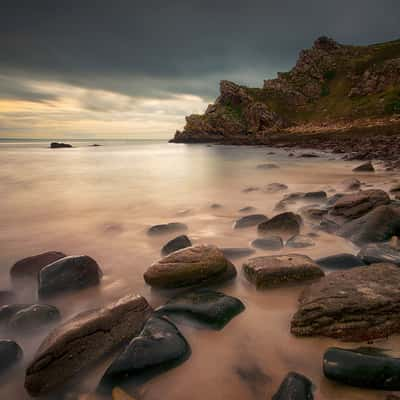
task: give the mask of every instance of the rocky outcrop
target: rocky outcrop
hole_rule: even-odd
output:
[[[325,336],[350,341],[364,341],[379,338],[384,338],[392,334],[400,332],[400,321],[398,317],[400,310],[400,288],[398,284],[400,277],[400,270],[396,265],[383,263],[353,268],[349,270],[333,272],[305,289],[299,299],[299,309],[292,318],[291,325],[291,332],[297,336]]]

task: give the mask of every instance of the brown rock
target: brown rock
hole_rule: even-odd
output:
[[[263,222],[258,225],[258,232],[263,235],[272,234],[285,235],[290,237],[299,234],[302,222],[302,219],[300,215],[290,212],[286,212],[277,215],[267,221]]]

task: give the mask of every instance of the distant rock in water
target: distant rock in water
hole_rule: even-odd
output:
[[[162,251],[161,249],[161,254],[165,256],[175,251],[188,247],[190,247],[192,244],[189,238],[185,235],[181,235],[171,240],[163,246]]]
[[[179,231],[185,231],[188,229],[186,224],[175,222],[171,222],[171,223],[155,225],[150,227],[147,232],[150,235],[159,235],[178,232]]]
[[[59,148],[70,148],[74,147],[70,144],[59,142],[53,142],[50,144],[50,148],[54,149]]]
[[[297,235],[288,239],[287,243],[286,241],[286,245],[287,247],[296,248],[300,248],[311,247],[315,245],[315,243],[310,237],[303,235]]]
[[[375,169],[371,162],[367,162],[367,163],[362,164],[357,167],[356,167],[352,170],[355,172],[374,172],[375,170]]]
[[[256,210],[256,208],[251,206],[248,206],[244,207],[240,209],[239,208],[239,212],[244,213],[252,212]]]

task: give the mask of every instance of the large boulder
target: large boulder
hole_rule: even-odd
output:
[[[316,279],[321,277],[325,274],[320,267],[314,263],[312,259],[304,255],[292,254],[287,255],[253,257],[243,264],[243,268],[246,278],[259,289],[284,285],[290,283],[297,283],[312,279]]]
[[[11,340],[0,340],[0,373],[3,373],[14,365],[22,358],[23,352],[20,346],[15,342]]]
[[[353,268],[349,270],[333,272],[304,290],[299,299],[299,308],[293,317],[291,323],[291,332],[297,336],[326,336],[351,341],[363,341],[386,337],[391,334],[400,332],[400,321],[398,317],[400,310],[400,268],[392,264],[381,263],[367,266]]]
[[[344,224],[337,232],[339,235],[349,239],[359,245],[376,242],[382,242],[390,240],[394,236],[400,236],[400,208],[392,205],[378,207],[367,214],[353,221],[350,221]]]
[[[204,284],[216,283],[230,279],[236,276],[236,270],[232,263],[226,259],[222,251],[215,246],[209,245],[197,245],[180,250],[173,253],[152,264],[144,275],[145,282],[152,286],[158,288],[174,288],[185,287]]]
[[[352,254],[346,253],[342,253],[324,257],[320,258],[314,261],[323,268],[332,269],[348,269],[365,265],[365,264],[361,258]]]
[[[190,247],[192,244],[189,238],[185,235],[180,235],[171,240],[164,245],[161,251],[161,254],[165,256],[175,251],[179,250],[183,248]]]
[[[163,318],[152,316],[146,323],[140,334],[132,339],[131,341],[123,351],[111,364],[104,374],[100,384],[102,386],[110,385],[113,386],[128,378],[132,381],[140,383],[161,372],[176,366],[186,360],[190,355],[190,347],[186,340],[173,323]]]
[[[259,234],[264,235],[273,235],[275,234],[283,236],[287,236],[291,237],[299,234],[302,222],[302,219],[300,215],[290,212],[286,212],[277,215],[267,221],[263,222],[258,225],[258,230]]]
[[[41,269],[39,273],[39,296],[47,296],[54,295],[67,290],[73,290],[80,289],[96,285],[100,283],[102,272],[96,261],[92,258],[88,256],[69,256],[58,260]]]
[[[308,378],[303,375],[299,374],[295,372],[289,372],[281,384],[277,392],[273,395],[272,400],[313,400],[313,384]]]
[[[18,261],[11,267],[10,274],[12,279],[23,278],[25,277],[37,279],[38,274],[41,269],[46,266],[62,258],[67,257],[64,253],[57,251],[51,251],[47,252],[25,258]]]
[[[338,382],[357,387],[386,390],[400,390],[400,359],[387,356],[383,352],[378,349],[372,348],[363,348],[352,350],[332,347],[325,352],[323,358],[323,370],[326,377]]]
[[[151,307],[143,297],[135,295],[129,295],[103,308],[84,312],[67,321],[55,329],[42,343],[34,359],[26,370],[25,387],[31,396],[41,396],[53,391],[69,379],[83,371],[91,364],[130,339],[139,333],[152,311]]]
[[[208,289],[199,289],[176,297],[170,300],[164,305],[158,308],[155,312],[160,315],[165,315],[173,317],[181,317],[198,322],[214,329],[221,329],[233,318],[245,309],[244,304],[238,299],[224,294],[220,292],[213,291]]]
[[[400,266],[400,250],[393,247],[386,243],[373,243],[362,247],[358,255],[366,264],[370,264],[383,262],[387,262],[395,264]]]
[[[254,214],[250,215],[247,215],[243,217],[240,218],[234,222],[233,228],[236,229],[252,227],[257,225],[268,220],[268,217],[262,214]]]
[[[369,189],[371,190],[360,191],[356,193],[344,195],[335,202],[330,213],[334,216],[339,216],[345,218],[346,220],[358,218],[375,208],[381,205],[385,205],[391,202],[390,198],[385,191],[378,189]]]

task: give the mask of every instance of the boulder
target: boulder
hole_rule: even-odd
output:
[[[42,343],[34,359],[28,367],[26,372],[25,387],[31,396],[42,396],[55,390],[69,379],[83,371],[94,362],[129,340],[140,332],[145,322],[150,316],[152,309],[143,297],[135,295],[129,295],[101,309],[86,311],[81,313],[57,327]]]
[[[244,304],[238,299],[224,294],[220,292],[213,291],[208,289],[199,289],[176,297],[170,300],[164,305],[155,310],[156,314],[161,315],[166,315],[173,318],[173,316],[187,318],[193,320],[213,329],[222,329],[228,322],[245,309]]]
[[[284,247],[283,246],[284,244],[282,238],[278,236],[272,236],[264,238],[259,238],[252,241],[251,244],[253,247],[258,248],[264,250],[279,250]]]
[[[67,256],[52,263],[41,269],[39,273],[39,296],[46,296],[55,295],[67,290],[75,290],[97,285],[100,283],[102,272],[96,261],[88,256],[84,255],[82,256]]]
[[[190,347],[186,340],[173,323],[163,318],[152,316],[146,323],[143,329],[138,336],[134,337],[118,357],[114,360],[104,374],[100,383],[101,386],[111,385],[112,386],[123,381],[128,378],[130,382],[141,383],[154,376],[160,373],[176,366],[183,362],[189,357],[191,352]]]
[[[258,289],[280,286],[290,283],[300,283],[307,280],[321,278],[324,274],[323,270],[308,257],[304,255],[292,254],[288,255],[264,256],[252,258],[243,264],[244,273],[249,282],[253,283]]]
[[[361,250],[358,255],[366,264],[370,264],[384,262],[392,263],[400,266],[400,250],[393,247],[386,243],[371,243],[361,248]]]
[[[373,172],[376,170],[370,161],[365,163],[364,163],[358,166],[353,169],[354,172]]]
[[[323,370],[326,377],[335,381],[352,386],[372,389],[389,390],[400,390],[400,359],[391,357],[384,354],[384,352],[374,348],[344,349],[333,347],[327,349],[323,357]]]
[[[315,245],[315,242],[309,237],[305,235],[298,235],[291,237],[286,243],[287,248],[288,247],[295,248],[300,248],[311,247]]]
[[[222,251],[215,246],[209,245],[199,245],[186,248],[175,252],[159,260],[151,265],[144,275],[145,282],[152,286],[158,288],[175,288],[214,283],[221,282],[232,278],[236,276],[236,270],[232,263],[226,259]]]
[[[313,400],[313,383],[306,377],[302,375],[295,372],[289,372],[281,384],[277,392],[272,396],[272,400]]]
[[[38,274],[41,269],[47,265],[67,256],[63,253],[58,251],[51,251],[47,252],[25,258],[18,261],[11,267],[10,274],[12,279],[21,278],[25,277],[37,279]]]
[[[359,245],[375,242],[382,242],[390,240],[394,236],[400,236],[400,208],[392,205],[386,206],[379,206],[367,214],[359,218],[344,224],[337,232],[339,235],[349,239]]]
[[[244,248],[221,248],[222,251],[225,257],[231,260],[244,257],[247,257],[255,252],[255,250],[250,248],[242,247]]]
[[[263,222],[258,225],[258,230],[259,234],[266,235],[276,234],[283,236],[293,236],[299,234],[302,222],[302,219],[300,215],[290,212],[286,212],[277,215],[267,221]]]
[[[268,220],[268,217],[262,214],[251,214],[240,218],[234,222],[233,228],[236,229],[246,228],[255,226],[259,224]]]
[[[352,254],[344,253],[337,254],[317,259],[315,262],[319,265],[324,268],[331,269],[347,269],[361,266],[366,265],[361,258]]]
[[[360,191],[356,193],[345,195],[336,201],[331,210],[331,214],[335,216],[340,216],[346,219],[354,219],[358,218],[379,206],[389,204],[391,200],[387,193],[379,189],[369,189],[371,190]]]
[[[175,251],[188,247],[192,246],[192,244],[189,238],[185,235],[180,235],[166,243],[163,247],[161,251],[161,254],[165,256]]]
[[[148,235],[153,236],[167,234],[173,233],[181,231],[185,231],[188,229],[186,224],[176,222],[172,222],[170,223],[155,225],[151,226],[147,231]]]
[[[365,341],[378,338],[384,338],[391,334],[400,332],[400,322],[398,315],[400,308],[400,288],[398,284],[400,277],[400,268],[392,264],[381,263],[368,266],[358,267],[343,271],[333,272],[304,290],[299,299],[299,308],[293,317],[291,323],[291,332],[297,336],[325,336],[350,341]]]
[[[0,340],[0,373],[3,373],[14,365],[22,358],[23,354],[21,347],[14,341],[10,340]]]

